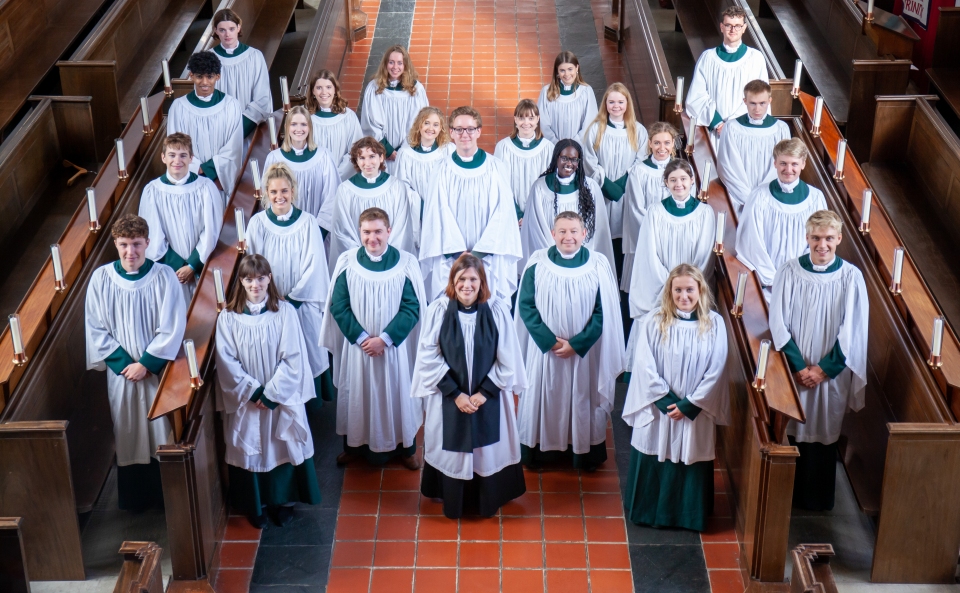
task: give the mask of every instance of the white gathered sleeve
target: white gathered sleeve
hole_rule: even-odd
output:
[[[190,168],[191,172],[198,173],[200,164],[212,159],[224,194],[223,203],[225,209],[227,197],[232,195],[239,174],[243,151],[242,105],[228,93],[217,105],[201,108],[192,105],[186,96],[178,98],[172,103],[167,118],[167,135],[179,132],[185,133],[191,137],[194,155]]]
[[[545,85],[542,89],[537,102],[540,113],[540,122],[542,134],[554,144],[563,139],[572,139],[579,142],[585,129],[596,116],[598,111],[597,101],[593,88],[588,85],[584,84],[578,86],[576,92],[570,95],[561,95],[551,102],[547,97],[549,85]]]
[[[350,149],[356,141],[363,137],[359,119],[354,111],[348,108],[343,113],[331,118],[322,118],[315,115],[311,116],[313,127],[314,140],[318,146],[322,146],[328,150],[336,163],[341,182],[358,173],[350,158]]]
[[[335,196],[340,184],[340,176],[332,156],[325,148],[318,146],[316,153],[306,162],[295,162],[287,159],[279,149],[270,152],[265,160],[263,167],[264,172],[273,163],[283,163],[293,171],[297,182],[297,208],[317,218],[320,226],[328,231],[332,229]]]
[[[213,52],[222,63],[221,77],[215,87],[234,98],[242,105],[242,115],[257,124],[263,122],[274,110],[268,70],[263,54],[257,48],[249,47],[239,55],[225,57]]]
[[[869,303],[864,280],[859,269],[844,261],[838,271],[820,274],[804,270],[797,258],[783,264],[776,274],[769,311],[769,323],[774,345],[779,351],[793,338],[808,365],[816,365],[839,342],[846,359],[846,366],[836,378],[825,380],[812,389],[796,385],[807,420],[805,425],[790,421],[787,432],[801,442],[815,442],[830,444],[839,440],[843,417],[847,409],[857,411],[863,408],[865,399]]]
[[[670,193],[662,179],[662,169],[652,168],[641,161],[634,164],[630,169],[623,199],[623,229],[622,246],[624,258],[620,287],[623,292],[629,293],[632,279],[632,271],[641,227],[648,210],[654,205],[669,197]]]
[[[555,145],[544,137],[535,149],[523,150],[515,146],[509,136],[498,142],[495,148],[494,156],[504,163],[508,177],[508,182],[511,187],[517,206],[525,213],[527,198],[534,184],[542,173],[549,167]]]
[[[717,144],[717,173],[724,185],[738,213],[742,211],[750,196],[757,187],[776,179],[776,170],[774,165],[773,150],[777,143],[790,137],[789,127],[781,121],[768,128],[749,128],[742,125],[736,120],[732,120],[725,126]]]
[[[411,219],[414,225],[415,249],[412,253],[417,254],[419,250],[421,221],[420,216],[424,202],[429,193],[431,185],[436,182],[437,171],[445,159],[449,157],[455,150],[455,145],[451,142],[429,153],[420,153],[407,146],[402,147],[398,152],[396,164],[396,177],[407,185],[412,191],[407,193],[410,200]]]
[[[406,142],[407,135],[420,110],[429,104],[424,86],[418,81],[413,95],[404,90],[400,91],[385,89],[378,95],[376,79],[369,81],[364,91],[360,120],[362,133],[381,142],[385,137],[395,149],[399,150]],[[396,174],[396,161],[387,161],[388,172]]]
[[[466,452],[443,451],[442,395],[436,386],[450,368],[440,352],[439,333],[449,300],[445,295],[432,303],[423,317],[411,392],[411,397],[424,398],[425,416],[424,461],[452,479],[471,480],[475,474],[486,477],[520,461],[520,445],[513,394],[520,392],[527,387],[527,380],[518,338],[509,311],[509,305],[495,296],[488,301],[499,334],[496,361],[487,375],[500,390],[500,438],[498,442]],[[460,314],[468,369],[473,357],[473,343],[476,315]]]
[[[815,187],[809,187],[809,196],[800,204],[785,204],[775,199],[766,185],[761,185],[753,191],[739,219],[736,247],[737,259],[747,267],[756,272],[762,285],[768,287],[773,285],[775,274],[780,265],[809,251],[806,239],[806,220],[816,211],[828,209],[823,193]]]
[[[515,323],[528,377],[528,387],[520,395],[518,418],[521,443],[529,447],[539,446],[542,451],[554,450],[561,451],[572,445],[575,454],[587,454],[592,446],[604,442],[610,413],[613,408],[617,378],[626,366],[622,323],[619,313],[619,298],[615,276],[605,256],[589,251],[590,261],[577,268],[562,268],[549,260],[546,248],[533,254],[528,262],[525,273],[534,268],[536,306],[548,328],[560,338],[570,339],[582,331],[591,318],[599,291],[604,323],[600,337],[582,359],[578,354],[563,360],[551,352],[543,353],[530,336],[519,312],[515,311]]]
[[[699,125],[708,126],[712,121],[715,113],[719,114],[724,122],[747,113],[744,101],[744,88],[747,83],[757,79],[770,82],[764,58],[759,51],[748,47],[744,56],[735,62],[726,62],[720,59],[714,47],[703,52],[696,63],[694,74],[686,98],[686,111],[688,116],[695,117]],[[711,133],[711,140],[716,141],[716,135]]]
[[[326,257],[319,225],[315,217],[302,212],[299,219],[289,226],[281,227],[271,222],[262,210],[251,218],[247,231],[249,253],[263,255],[271,265],[273,281],[282,296],[291,298],[302,303],[296,311],[306,340],[310,367],[315,378],[329,368],[328,352],[319,346],[319,335],[325,302],[330,283]]]
[[[633,165],[642,159],[641,153],[646,150],[648,136],[645,127],[637,121],[636,139],[636,149],[631,147],[626,129],[606,128],[600,148],[595,150],[594,145],[600,123],[593,121],[586,130],[581,141],[583,152],[585,171],[601,188],[605,178],[614,182],[629,171]],[[624,200],[622,196],[620,200],[616,202],[604,199],[610,222],[612,238],[617,239],[623,237]]]
[[[333,287],[340,276],[346,273],[351,309],[361,326],[371,336],[379,336],[399,312],[405,282],[409,280],[418,299],[420,319],[424,316],[427,306],[419,264],[413,255],[400,251],[400,263],[383,273],[364,269],[356,259],[360,248],[354,248],[342,254],[337,262],[326,306],[321,334],[321,344],[333,353],[334,365],[333,380],[338,389],[336,433],[347,437],[347,446],[356,447],[367,445],[373,452],[391,452],[401,445],[411,447],[423,420],[423,400],[410,397],[410,389],[419,336],[419,321],[401,344],[387,346],[382,356],[370,357],[363,352],[359,345],[347,341],[329,310]]]
[[[633,428],[631,445],[641,453],[657,456],[658,460],[689,464],[715,459],[716,426],[730,424],[729,397],[725,372],[728,345],[724,321],[716,312],[710,312],[711,328],[701,335],[698,320],[675,320],[668,329],[666,339],[659,329],[658,308],[634,323],[634,330],[638,335],[633,372],[624,405],[623,420]],[[670,392],[702,409],[694,421],[686,417],[674,421],[656,407],[655,402]]]
[[[520,230],[521,241],[524,257],[520,263],[525,269],[527,259],[536,251],[556,245],[551,232],[553,228],[555,216],[560,212],[567,211],[578,212],[579,193],[561,195],[557,194],[557,204],[554,208],[554,193],[546,184],[545,178],[541,177],[535,183],[530,191],[524,216],[524,223]],[[607,213],[599,186],[592,179],[587,178],[586,183],[594,201],[595,213],[594,234],[582,245],[605,256],[608,261],[614,261],[613,245]]]
[[[227,448],[226,463],[254,472],[267,472],[284,463],[299,465],[314,455],[313,441],[306,417],[305,402],[316,397],[306,353],[307,347],[293,306],[281,300],[278,312],[265,311],[255,316],[225,311],[218,317],[215,349],[218,381],[218,408],[224,412],[224,431]],[[264,398],[279,404],[275,409],[260,410],[249,400],[262,385]]]

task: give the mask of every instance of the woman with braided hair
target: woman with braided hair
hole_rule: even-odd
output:
[[[597,183],[585,174],[580,143],[574,140],[565,139],[558,142],[554,149],[550,164],[533,185],[527,198],[523,225],[521,229],[521,242],[523,253],[520,269],[525,267],[527,259],[536,251],[555,245],[551,233],[555,218],[559,213],[567,211],[577,212],[583,220],[587,235],[583,245],[605,256],[613,263],[613,251],[607,211],[602,202],[602,193]]]

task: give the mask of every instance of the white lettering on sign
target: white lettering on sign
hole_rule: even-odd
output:
[[[926,28],[928,20],[930,0],[903,0],[903,9],[902,16],[913,19],[917,21],[925,28]]]

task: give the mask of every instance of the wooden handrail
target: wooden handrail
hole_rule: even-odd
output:
[[[29,358],[35,353],[60,307],[63,303],[97,242],[109,229],[103,228],[97,233],[90,232],[85,190],[77,187],[78,207],[59,240],[64,275],[68,288],[62,293],[57,293],[54,287],[54,276],[52,262],[49,256],[15,312],[19,314],[26,354]],[[102,223],[110,218],[130,180],[117,178],[119,168],[115,148],[111,150],[91,186],[95,189],[98,217]],[[0,411],[4,408],[29,363],[18,367],[12,363],[13,348],[8,326],[4,326],[0,338]],[[124,140],[125,154],[125,169],[131,173],[139,167],[146,149],[153,138],[153,134],[145,135],[139,106],[119,137]],[[148,99],[152,129],[157,130],[162,117],[163,93],[158,93]]]
[[[934,319],[943,314],[898,232],[883,204],[882,196],[870,184],[852,151],[848,150],[844,162],[844,180],[835,184],[851,217],[858,221],[862,214],[862,196],[864,189],[873,189],[874,196],[870,216],[870,232],[862,235],[863,243],[867,246],[882,277],[889,283],[892,279],[895,247],[902,247],[905,252],[902,271],[903,293],[893,299],[902,316],[919,351],[926,357],[932,347],[932,331]],[[942,348],[942,366],[931,371],[938,386],[956,418],[960,416],[960,341],[949,324],[945,324]],[[835,170],[839,140],[843,138],[831,113],[824,105],[819,142],[822,158],[831,165],[831,173]],[[811,127],[815,100],[812,95],[801,93],[804,126]]]

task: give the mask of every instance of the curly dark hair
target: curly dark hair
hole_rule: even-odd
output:
[[[194,54],[189,58],[187,66],[188,71],[196,76],[213,75],[220,75],[222,70],[222,64],[219,58],[211,51],[203,51]]]
[[[586,242],[592,239],[595,229],[596,215],[594,198],[585,180],[586,176],[583,163],[583,153],[581,145],[577,141],[570,139],[562,139],[555,146],[549,167],[540,177],[546,177],[552,174],[556,173],[560,155],[562,151],[569,147],[576,149],[580,159],[576,172],[576,181],[578,188],[578,213],[581,217],[587,232]],[[559,213],[557,192],[554,192],[554,216]]]

